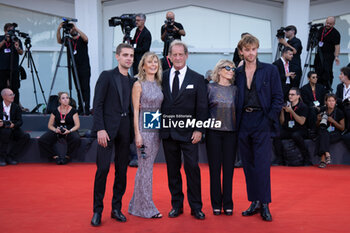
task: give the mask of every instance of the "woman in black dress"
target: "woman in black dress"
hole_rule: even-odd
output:
[[[327,164],[331,164],[330,144],[334,143],[341,140],[341,134],[345,127],[344,119],[344,115],[342,111],[336,107],[336,99],[337,99],[335,94],[326,94],[325,99],[326,110],[318,115],[318,118],[316,124],[319,128],[318,135],[320,136],[317,140],[318,150],[318,154],[321,158],[321,161],[318,168],[325,168]]]
[[[48,123],[48,127],[49,131],[42,135],[38,141],[39,145],[41,156],[49,157],[55,160],[57,164],[64,164],[68,163],[80,145],[80,137],[77,131],[79,129],[80,125],[79,117],[77,111],[70,104],[70,100],[69,96],[67,92],[59,92],[58,94],[60,106],[51,113],[50,118]],[[67,152],[66,156],[58,156],[54,149],[54,145],[60,137],[61,138],[67,141]]]

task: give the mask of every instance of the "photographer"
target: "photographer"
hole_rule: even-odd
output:
[[[134,37],[131,42],[134,46],[134,54],[133,71],[133,75],[139,74],[138,73],[138,65],[143,55],[144,54],[149,51],[151,44],[152,39],[151,34],[147,28],[145,27],[146,15],[144,14],[137,14],[136,17],[136,24],[137,28]]]
[[[288,47],[292,49],[293,55],[293,57],[290,63],[290,70],[294,72],[295,72],[296,76],[295,83],[294,87],[299,87],[301,77],[302,73],[301,62],[301,58],[300,58],[302,51],[302,44],[300,40],[295,36],[297,32],[297,30],[295,26],[294,25],[290,25],[285,28],[284,29],[285,33],[285,37],[289,40],[287,41],[283,38],[278,38],[279,43],[283,45],[284,47]]]
[[[161,40],[164,41],[164,45],[163,54],[164,57],[168,55],[168,52],[169,46],[173,40],[181,40],[181,36],[185,36],[186,34],[184,29],[181,23],[175,22],[175,16],[173,12],[169,11],[166,15],[166,19],[165,23],[161,28]]]
[[[319,78],[318,82],[323,85],[328,89],[326,90],[330,90],[333,82],[333,62],[335,61],[338,66],[340,62],[339,60],[340,46],[340,38],[341,40],[340,34],[337,29],[334,28],[335,22],[335,17],[328,17],[326,21],[325,26],[320,28],[318,32],[318,47],[314,62],[314,66]]]
[[[322,158],[318,168],[325,168],[327,164],[331,164],[331,156],[329,152],[330,145],[341,140],[341,133],[345,127],[344,119],[344,115],[342,111],[336,107],[336,99],[337,99],[335,94],[327,94],[325,97],[326,110],[318,115],[316,124],[319,128],[318,134],[319,136],[316,143],[318,150],[318,155]]]
[[[3,100],[0,106],[0,166],[4,166],[7,164],[16,165],[18,162],[14,159],[21,151],[29,140],[30,136],[26,134],[21,130],[22,120],[22,112],[20,108],[17,104],[13,103],[15,95],[11,89],[6,88],[1,91],[1,95]],[[7,154],[9,142],[14,142],[9,152]]]
[[[303,161],[305,166],[312,165],[309,153],[305,144],[304,139],[307,135],[306,125],[305,124],[308,112],[307,106],[302,102],[301,102],[299,89],[295,87],[292,87],[289,92],[289,101],[282,109],[280,116],[280,122],[282,126],[281,132],[279,137],[274,138],[274,141],[273,141],[276,153],[276,159],[273,164],[284,164],[282,139],[292,139],[295,143],[299,149],[303,157]]]
[[[309,128],[314,131],[316,126],[317,115],[321,110],[321,109],[324,105],[324,98],[326,94],[327,91],[323,85],[317,83],[318,79],[316,72],[312,71],[309,71],[307,75],[309,82],[308,84],[304,85],[301,89],[301,96],[305,104],[309,107],[309,111],[307,121],[308,128]]]
[[[3,88],[10,87],[13,91],[15,95],[14,103],[19,104],[19,93],[18,89],[20,88],[19,71],[19,55],[23,55],[23,50],[21,41],[15,36],[14,28],[17,26],[15,23],[6,23],[4,26],[5,35],[0,36],[0,90],[5,89]]]
[[[341,83],[337,85],[337,90],[336,94],[337,98],[337,103],[340,109],[344,111],[345,117],[345,126],[347,130],[346,131],[343,136],[343,139],[345,143],[350,152],[350,67],[343,67],[339,76]]]
[[[277,67],[280,76],[282,87],[284,98],[284,100],[288,100],[289,89],[290,90],[292,86],[293,87],[297,87],[295,80],[296,75],[295,72],[291,72],[291,63],[293,56],[293,50],[289,47],[284,47],[282,51],[282,56],[272,64]]]
[[[40,152],[43,157],[50,157],[57,162],[55,164],[61,165],[65,164],[69,162],[71,158],[79,147],[81,142],[80,137],[77,131],[80,127],[80,123],[78,114],[76,110],[70,106],[70,99],[68,93],[64,92],[59,92],[58,94],[60,106],[51,113],[50,118],[48,124],[48,129],[50,130],[40,137],[38,141]],[[67,151],[67,155],[63,157],[58,156],[53,147],[59,138],[66,140],[68,145]]]
[[[57,34],[56,35],[58,44],[62,44],[63,42],[60,32],[61,28],[68,29],[71,37],[72,47],[76,66],[78,75],[77,79],[79,80],[80,85],[83,99],[85,107],[85,114],[88,115],[90,114],[90,75],[91,75],[89,59],[88,50],[88,38],[81,30],[77,28],[75,24],[65,21],[60,24],[57,30]],[[83,105],[79,102],[78,112],[81,113],[83,112]]]

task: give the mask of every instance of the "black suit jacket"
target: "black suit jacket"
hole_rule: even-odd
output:
[[[163,73],[162,86],[164,97],[161,108],[162,116],[162,121],[168,124],[170,119],[169,116],[184,115],[191,116],[190,118],[186,117],[181,117],[171,118],[171,122],[187,121],[190,119],[202,120],[203,121],[207,120],[208,114],[208,106],[206,93],[206,87],[203,76],[188,68],[177,97],[173,99],[170,88],[169,79],[170,73],[170,69]],[[172,139],[187,142],[191,142],[192,133],[196,130],[205,133],[205,128],[187,127],[182,128],[178,127],[166,127],[163,126],[160,131],[160,137],[164,139],[171,137]]]
[[[142,33],[138,36],[138,40],[137,37],[137,36],[139,32],[138,28],[136,31],[134,37],[132,41],[132,44],[135,44],[136,40],[137,39],[136,47],[134,50],[134,64],[137,65],[138,65],[144,53],[148,52],[150,49],[152,39],[151,34],[147,28],[145,26],[144,29],[140,32]]]
[[[301,93],[301,96],[304,103],[309,107],[313,107],[314,105],[314,98],[311,86],[309,83],[305,85],[300,89]],[[316,100],[318,100],[320,104],[320,106],[324,106],[324,99],[325,95],[327,92],[326,88],[322,85],[320,84],[316,84],[315,92],[316,98]]]
[[[100,130],[106,130],[111,140],[115,138],[117,134],[119,128],[121,117],[123,113],[123,101],[121,77],[118,67],[114,69],[102,72],[96,84],[93,105],[94,114],[93,115],[93,131],[96,132]],[[131,95],[131,91],[133,84],[137,80],[129,76],[130,98],[130,102],[128,107],[129,111],[129,116],[131,119],[131,125],[132,123],[132,118]],[[130,125],[130,129],[132,128]]]
[[[14,128],[19,128],[21,127],[23,123],[22,118],[22,111],[20,107],[17,104],[13,103],[11,104],[10,113],[10,121],[14,124]],[[1,100],[0,105],[0,119],[3,120],[3,111],[4,113],[3,107],[3,103]]]

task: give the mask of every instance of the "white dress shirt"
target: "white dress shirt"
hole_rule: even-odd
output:
[[[346,98],[350,98],[350,84],[347,88],[344,82],[343,87],[344,85],[343,92],[343,100],[348,99]]]
[[[286,76],[287,75],[288,72],[289,74],[289,61],[286,68],[286,62],[281,56],[281,60],[282,60],[285,72]],[[287,76],[286,77],[286,84],[290,84],[291,83],[290,78],[291,77]]]
[[[9,120],[10,120],[10,116],[11,102],[8,107],[7,105],[6,107],[4,100],[3,103],[3,110],[6,114],[8,117],[8,119],[6,119],[5,114],[3,114],[3,120]]]
[[[180,70],[178,71],[180,72],[178,76],[179,80],[179,91],[181,88],[181,86],[185,77],[187,70],[187,66],[186,66]],[[172,88],[173,82],[175,75],[175,71],[176,71],[174,67],[172,67],[170,71],[170,75],[169,82],[171,92],[172,92]]]

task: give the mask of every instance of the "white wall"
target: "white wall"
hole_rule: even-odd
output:
[[[125,13],[137,13],[141,12],[146,14],[171,9],[183,7],[191,5],[209,8],[220,11],[244,15],[264,19],[270,20],[272,28],[272,48],[275,48],[275,34],[277,29],[283,24],[282,15],[282,8],[267,6],[256,3],[239,0],[228,1],[222,0],[211,1],[209,0],[199,1],[201,0],[187,1],[183,0],[175,1],[149,0],[145,0],[141,1],[135,1],[127,3],[116,4],[112,2],[108,2],[103,5],[103,17],[104,39],[104,65],[105,69],[110,69],[113,62],[113,57],[110,55],[113,48],[113,28],[108,26],[108,18],[115,16],[119,16]],[[183,21],[175,16],[176,21],[182,23]],[[185,33],[192,33],[188,31]],[[226,51],[231,53],[232,51]],[[163,21],[165,18],[165,14],[164,16]],[[147,27],[147,20],[146,25]]]

